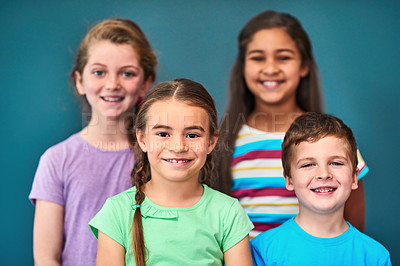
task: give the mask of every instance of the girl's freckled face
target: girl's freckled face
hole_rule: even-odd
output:
[[[141,149],[146,152],[150,163],[152,180],[162,180],[165,182],[198,182],[198,175],[206,160],[207,155],[211,152],[215,145],[217,136],[210,137],[209,117],[206,111],[202,108],[171,99],[172,100],[161,101],[153,103],[147,112],[146,132],[137,131],[137,136]]]
[[[116,44],[109,41],[101,41],[89,47],[88,56],[88,61],[81,76],[79,72],[75,72],[76,78],[76,86],[80,95],[85,95],[95,116],[117,119],[124,113],[132,111],[139,97],[144,95],[151,83],[144,81],[144,73],[139,61],[139,57],[132,47],[127,44]]]

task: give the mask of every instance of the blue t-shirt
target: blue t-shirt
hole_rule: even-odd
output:
[[[294,265],[298,266],[307,265],[337,265],[346,266],[369,265],[373,266],[382,265],[392,265],[390,259],[389,253],[384,246],[370,237],[360,232],[349,223],[349,229],[341,235],[331,238],[320,238],[312,236],[305,232],[292,218],[280,226],[260,234],[250,242],[254,265],[283,265],[287,266]]]

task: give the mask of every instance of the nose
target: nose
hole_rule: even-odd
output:
[[[113,74],[109,74],[106,81],[106,89],[111,90],[116,90],[121,88],[120,82],[118,76]]]
[[[279,71],[276,60],[275,60],[271,58],[266,60],[263,66],[262,72],[266,75],[273,75],[277,73]]]
[[[332,176],[331,172],[330,171],[328,166],[320,166],[319,165],[318,170],[316,174],[316,178],[320,180],[326,180],[331,178]]]
[[[183,136],[175,136],[173,137],[172,137],[170,142],[169,145],[169,149],[174,152],[177,153],[182,153],[188,151],[188,146],[186,142],[186,138]]]

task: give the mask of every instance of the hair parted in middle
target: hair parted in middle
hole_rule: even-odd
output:
[[[218,184],[215,188],[230,195],[232,178],[230,173],[232,155],[235,142],[238,133],[244,123],[255,107],[255,97],[246,85],[244,74],[245,57],[248,44],[252,41],[254,34],[263,29],[280,28],[284,29],[289,36],[293,39],[300,53],[302,64],[309,66],[309,72],[305,77],[301,79],[297,91],[297,103],[301,109],[307,112],[312,111],[319,112],[323,112],[322,88],[319,79],[319,71],[313,54],[312,45],[309,37],[299,20],[289,14],[278,12],[272,10],[268,10],[260,13],[249,20],[241,30],[238,36],[238,53],[231,72],[228,92],[229,94],[229,102],[224,116],[222,119],[220,129],[220,137],[216,147],[218,151]]]
[[[207,112],[209,119],[209,135],[214,136],[218,135],[218,121],[216,108],[213,98],[201,84],[188,79],[181,78],[170,81],[163,82],[156,85],[152,88],[144,98],[137,111],[135,123],[133,131],[139,130],[145,133],[147,122],[147,114],[151,106],[155,103],[161,101],[166,101],[172,99],[193,106],[202,108]],[[132,173],[132,179],[133,183],[136,187],[136,192],[135,199],[138,206],[145,200],[144,190],[144,186],[151,178],[150,165],[146,153],[142,151],[136,139],[137,138],[133,138],[131,143],[135,153],[135,164]],[[145,265],[145,248],[143,230],[140,207],[135,210],[132,229],[134,254],[136,265],[141,266]],[[211,186],[214,182],[214,178],[212,172],[213,167],[212,152],[207,155],[205,164],[202,169],[199,176],[199,182]]]
[[[308,111],[322,112],[323,106],[321,96],[321,87],[319,80],[318,68],[314,58],[311,41],[299,20],[289,14],[269,10],[260,13],[249,20],[239,33],[238,40],[238,53],[231,73],[230,88],[232,91],[231,95],[242,96],[244,97],[231,97],[229,106],[237,106],[244,105],[241,109],[246,118],[254,108],[255,98],[247,86],[243,74],[245,58],[248,44],[252,41],[254,34],[263,29],[280,28],[284,29],[287,34],[293,39],[301,55],[301,60],[303,65],[308,65],[309,69],[308,75],[301,79],[300,83],[297,90],[297,102],[301,109]]]
[[[349,127],[340,119],[331,115],[314,112],[308,112],[295,119],[286,133],[282,145],[282,153],[281,155],[283,168],[286,175],[291,176],[291,164],[293,157],[293,151],[296,146],[303,142],[316,142],[324,137],[331,136],[344,140],[346,144],[345,146],[353,168],[353,174],[356,171],[358,162],[357,151],[358,151],[356,141],[353,133],[350,127]]]

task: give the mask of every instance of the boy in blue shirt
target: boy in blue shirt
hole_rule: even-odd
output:
[[[358,174],[357,163],[357,145],[351,129],[336,117],[324,114],[312,113],[306,113],[295,120],[287,132],[282,145],[282,161],[287,190],[294,190],[299,202],[299,212],[297,216],[289,220],[277,228],[264,232],[251,241],[251,248],[254,265],[387,265],[391,265],[389,253],[383,245],[359,231],[344,219],[344,206],[352,190],[357,189]]]

